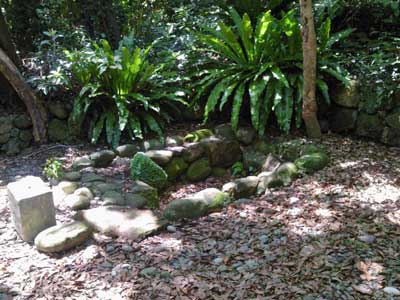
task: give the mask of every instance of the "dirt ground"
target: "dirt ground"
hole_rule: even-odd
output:
[[[90,149],[83,147],[56,147],[46,146],[10,159],[0,157],[0,299],[180,299],[184,300],[205,299],[280,299],[284,300],[389,299],[400,299],[396,294],[400,289],[400,149],[386,147],[378,144],[331,135],[325,136],[323,142],[331,157],[330,165],[316,174],[297,179],[290,187],[274,190],[264,196],[241,200],[219,212],[194,221],[174,224],[176,231],[166,231],[138,242],[110,238],[97,234],[85,244],[73,250],[55,255],[48,255],[37,252],[33,246],[22,241],[16,234],[11,223],[6,194],[6,184],[17,176],[40,175],[46,158],[53,156],[64,157],[66,162]],[[177,195],[197,189],[196,185],[181,185],[168,195]],[[222,182],[210,179],[203,186],[222,186]],[[58,208],[57,221],[64,221],[66,212]]]

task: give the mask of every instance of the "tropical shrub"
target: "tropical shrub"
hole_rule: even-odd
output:
[[[144,133],[152,131],[162,136],[164,122],[171,119],[164,106],[173,106],[173,102],[178,101],[184,103],[181,99],[182,94],[176,89],[168,86],[168,77],[164,76],[165,66],[161,64],[157,67],[146,60],[150,48],[143,50],[137,48],[131,49],[122,44],[117,50],[113,51],[106,40],[102,40],[100,44],[94,43],[90,46],[82,50],[73,52],[66,52],[71,64],[72,75],[81,88],[79,94],[74,101],[73,110],[70,122],[73,128],[81,128],[81,124],[85,120],[89,121],[89,135],[92,143],[96,143],[103,132],[106,132],[106,142],[117,147],[122,132],[126,131],[132,138],[142,138]]]
[[[289,132],[293,118],[297,127],[301,126],[302,94],[302,69],[301,32],[299,23],[296,15],[296,11],[292,10],[284,14],[280,19],[276,18],[268,11],[259,17],[257,24],[254,29],[248,15],[244,14],[242,19],[234,9],[230,9],[229,14],[235,26],[230,26],[221,22],[216,30],[207,27],[207,33],[198,33],[199,38],[207,47],[200,50],[202,54],[206,54],[205,59],[198,65],[196,89],[196,95],[193,101],[198,101],[203,95],[207,95],[207,102],[205,106],[205,121],[209,114],[217,109],[221,110],[228,102],[232,100],[231,122],[233,129],[237,129],[241,109],[244,101],[249,101],[252,124],[259,134],[263,135],[271,113],[274,114],[282,131]],[[319,47],[318,76],[317,85],[320,93],[326,101],[330,101],[326,79],[332,77],[344,82],[347,80],[343,71],[333,58],[330,48],[335,43],[351,33],[350,30],[330,36],[330,19],[326,19],[319,28]]]

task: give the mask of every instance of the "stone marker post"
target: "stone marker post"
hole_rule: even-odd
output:
[[[18,181],[8,184],[8,199],[13,221],[17,232],[23,240],[28,242],[33,241],[36,236],[42,231],[47,228],[56,225],[55,211],[52,192],[49,186],[44,183],[39,177],[28,176]]]

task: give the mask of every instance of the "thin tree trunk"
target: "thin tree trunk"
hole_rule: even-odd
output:
[[[0,72],[8,81],[17,93],[20,98],[24,103],[31,117],[33,125],[33,133],[35,141],[38,142],[43,143],[47,141],[47,115],[46,110],[44,104],[41,99],[37,97],[32,89],[25,81],[18,69],[12,61],[7,55],[4,50],[0,48]]]
[[[316,89],[317,52],[317,47],[313,13],[313,7],[312,0],[300,0],[301,19],[302,27],[303,66],[303,76],[304,80],[303,87],[303,110],[302,115],[306,128],[308,136],[312,138],[321,138],[321,131],[317,116]]]

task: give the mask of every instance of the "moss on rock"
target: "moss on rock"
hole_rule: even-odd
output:
[[[314,153],[302,156],[295,161],[295,165],[297,166],[300,171],[310,174],[320,170],[324,168],[329,162],[329,158],[327,154],[323,152],[317,152],[319,153]]]
[[[133,158],[130,165],[131,177],[133,179],[142,181],[156,188],[161,189],[167,186],[168,180],[168,176],[165,171],[142,152],[138,152]]]
[[[188,169],[186,173],[187,179],[194,182],[203,180],[205,179],[211,174],[212,170],[209,160],[205,158],[196,161],[191,164]]]

